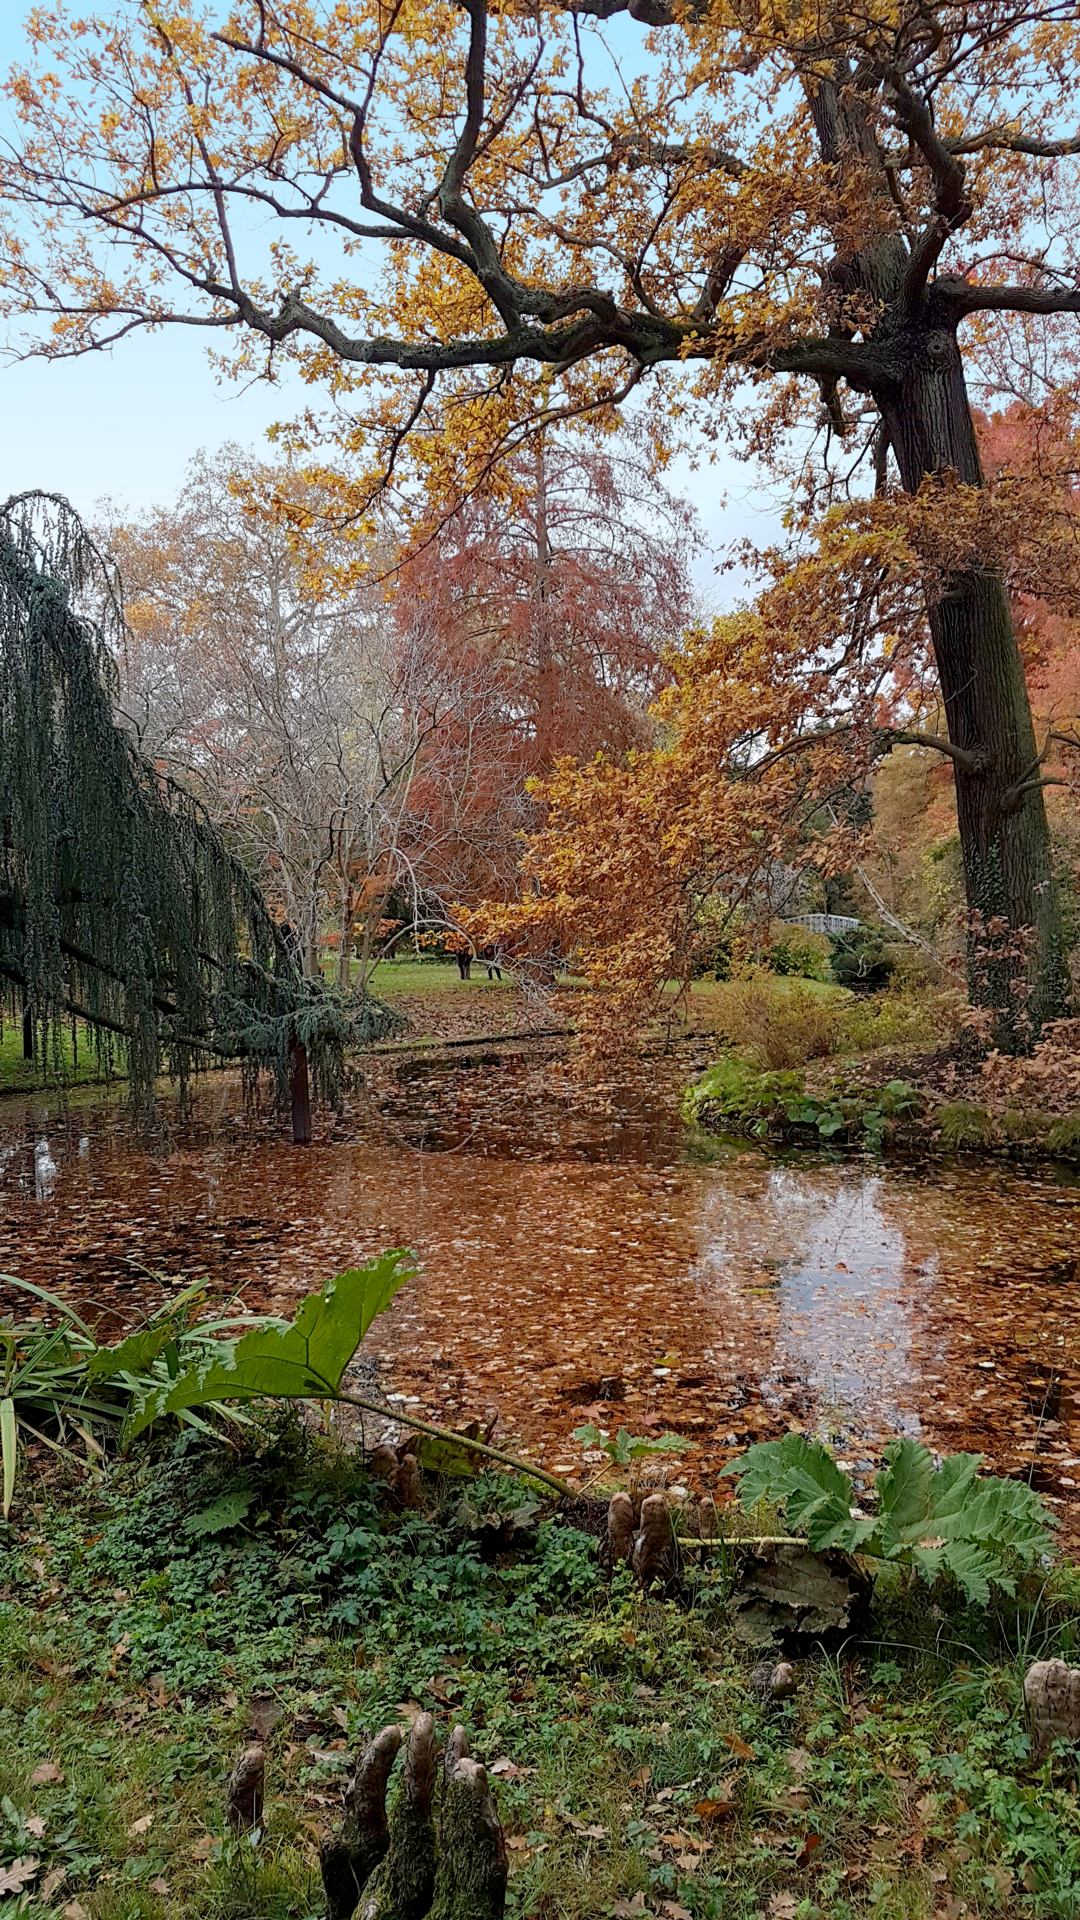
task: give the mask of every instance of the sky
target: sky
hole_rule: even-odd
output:
[[[201,450],[214,451],[230,441],[258,454],[267,453],[266,428],[297,413],[312,393],[287,377],[278,386],[258,381],[243,388],[217,377],[198,333],[175,328],[127,338],[111,351],[63,361],[17,361],[0,355],[0,497],[36,488],[65,495],[83,516],[93,519],[104,500],[133,515],[176,498],[188,463]],[[695,564],[696,585],[705,602],[720,609],[740,591],[740,578],[715,572],[719,551],[748,537],[763,544],[778,534],[777,505],[753,472],[722,453],[694,469],[688,457],[675,462],[666,475],[669,486],[692,500],[703,524],[707,547]],[[0,0],[0,75],[25,53],[24,19],[30,0]],[[0,102],[0,138],[10,125],[9,110]]]

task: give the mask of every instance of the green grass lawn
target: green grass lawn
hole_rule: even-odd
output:
[[[467,982],[461,981],[456,963],[411,958],[378,962],[373,974],[372,989],[376,995],[390,999],[396,995],[469,993],[478,988],[508,990],[514,988],[516,981],[504,965],[502,981],[488,980],[485,964],[474,960],[471,979]]]
[[[44,1085],[77,1085],[100,1081],[104,1077],[94,1046],[84,1032],[80,1032],[77,1052],[69,1029],[65,1028],[61,1042],[61,1065],[59,1074],[53,1071],[45,1076],[39,1063],[23,1060],[21,1025],[6,1022],[0,1040],[0,1093],[37,1091]],[[114,1066],[114,1075],[123,1077],[123,1060],[117,1060]]]
[[[422,1708],[465,1724],[494,1781],[513,1866],[507,1920],[861,1920],[1064,1920],[1080,1911],[1080,1826],[1075,1763],[1033,1764],[1019,1704],[1025,1658],[1075,1648],[1075,1623],[1057,1609],[972,1618],[894,1592],[863,1640],[802,1660],[794,1700],[764,1704],[727,1624],[725,1565],[691,1575],[679,1600],[643,1599],[624,1574],[605,1582],[590,1537],[550,1519],[517,1551],[484,1556],[479,1522],[522,1502],[521,1485],[497,1480],[429,1492],[430,1513],[394,1516],[355,1462],[322,1453],[288,1427],[239,1458],[196,1441],[44,1500],[25,1482],[4,1544],[0,1615],[0,1912],[36,1920],[315,1920],[322,1911],[316,1848],[337,1821],[350,1756],[374,1729]],[[223,1779],[246,1738],[254,1696],[272,1706],[265,1826],[256,1846],[223,1833]]]

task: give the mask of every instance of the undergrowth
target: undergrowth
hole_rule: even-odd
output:
[[[359,1468],[285,1423],[234,1457],[193,1438],[39,1505],[8,1533],[0,1608],[0,1890],[0,1911],[36,1920],[66,1911],[114,1920],[311,1920],[320,1912],[316,1844],[334,1820],[349,1756],[365,1732],[421,1707],[466,1724],[495,1781],[512,1860],[510,1920],[759,1920],[930,1920],[941,1912],[1056,1920],[1080,1904],[1080,1825],[1074,1768],[1062,1761],[1033,1768],[1018,1706],[1025,1661],[1076,1647],[1076,1577],[1067,1572],[995,1612],[954,1613],[894,1573],[867,1641],[803,1663],[794,1700],[765,1705],[726,1624],[727,1563],[690,1568],[679,1599],[642,1599],[622,1574],[609,1587],[598,1575],[594,1540],[523,1500],[520,1483],[492,1479],[443,1487],[429,1515],[391,1515]],[[266,1830],[256,1846],[221,1839],[222,1778],[245,1736],[254,1697],[272,1716]]]

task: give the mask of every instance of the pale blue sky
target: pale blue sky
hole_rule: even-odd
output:
[[[199,334],[177,328],[154,335],[131,335],[110,352],[59,362],[0,360],[0,496],[37,487],[66,495],[85,517],[106,497],[135,512],[175,496],[189,459],[201,448],[213,450],[230,441],[263,452],[267,426],[298,411],[311,392],[287,380],[274,388],[261,381],[242,389],[215,376]],[[777,535],[776,507],[750,470],[723,456],[692,471],[689,460],[677,462],[667,479],[695,503],[714,549],[748,536],[763,543]],[[23,22],[30,0],[0,0],[0,74],[25,53]],[[716,579],[713,560],[704,555],[696,569],[700,591],[717,606],[729,603],[735,589],[730,575]],[[0,134],[10,125],[7,106],[0,102]]]

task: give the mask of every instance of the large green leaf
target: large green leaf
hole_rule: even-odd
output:
[[[944,1553],[944,1566],[957,1581],[970,1601],[984,1606],[989,1602],[991,1585],[995,1584],[1007,1592],[1015,1592],[1015,1584],[1005,1566],[984,1547],[969,1540],[948,1545]]]
[[[809,1544],[817,1550],[830,1546],[855,1547],[865,1529],[851,1518],[853,1484],[822,1444],[799,1434],[787,1434],[781,1441],[757,1443],[724,1470],[739,1477],[739,1498],[745,1508],[751,1509],[764,1499],[784,1513],[791,1529],[805,1531]]]
[[[374,1319],[389,1305],[401,1287],[416,1271],[414,1256],[399,1248],[377,1257],[365,1267],[344,1272],[304,1300],[293,1322],[254,1329],[237,1341],[218,1341],[193,1364],[143,1398],[124,1429],[132,1438],[160,1417],[198,1407],[261,1398],[331,1398],[338,1392],[343,1374]]]
[[[925,1446],[910,1437],[889,1444],[885,1454],[886,1466],[876,1479],[878,1515],[868,1551],[890,1558],[901,1545],[913,1545],[935,1530],[927,1525],[934,1474],[933,1456]]]
[[[92,1379],[108,1378],[123,1374],[138,1375],[146,1373],[157,1359],[176,1341],[176,1328],[167,1321],[159,1321],[140,1328],[114,1346],[98,1348],[89,1358],[87,1367],[88,1377]]]

